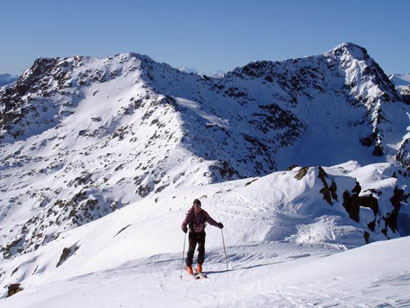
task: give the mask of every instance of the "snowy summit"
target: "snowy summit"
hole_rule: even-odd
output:
[[[403,87],[397,87],[365,49],[352,43],[344,43],[321,55],[278,61],[256,61],[215,78],[186,72],[135,53],[122,54],[103,59],[78,56],[63,58],[39,58],[13,83],[0,89],[0,285],[3,289],[0,307],[161,307],[165,305],[188,307],[358,306],[410,307],[409,264],[410,207],[408,203],[410,171],[409,94]],[[184,234],[179,227],[194,200],[201,199],[203,208],[223,222],[227,256],[226,261],[218,228],[207,228],[204,270],[209,278],[195,281],[180,275]],[[21,291],[9,298],[10,290]]]

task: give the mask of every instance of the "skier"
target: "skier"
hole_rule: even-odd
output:
[[[187,253],[186,264],[186,269],[189,274],[193,275],[193,271],[192,267],[194,252],[196,246],[198,243],[198,252],[197,265],[196,269],[198,273],[202,273],[202,265],[204,261],[205,253],[205,238],[206,234],[205,232],[206,222],[212,225],[221,229],[225,226],[220,222],[217,222],[213,219],[210,216],[206,211],[201,208],[201,203],[199,199],[195,199],[191,208],[187,213],[186,217],[181,226],[183,232],[186,233],[188,230],[187,225],[189,225],[189,248]]]

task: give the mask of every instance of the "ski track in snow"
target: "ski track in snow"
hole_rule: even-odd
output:
[[[0,301],[0,307],[12,307],[16,308],[31,307],[131,307],[322,307],[410,307],[410,257],[404,257],[396,261],[403,266],[399,271],[396,265],[380,272],[368,272],[367,266],[353,273],[342,269],[353,256],[359,262],[367,261],[361,257],[371,254],[367,247],[376,248],[371,245],[341,253],[334,249],[275,242],[266,242],[251,245],[228,247],[229,271],[226,270],[222,249],[215,249],[207,252],[204,267],[209,279],[192,280],[184,271],[182,278],[180,276],[181,258],[179,254],[162,254],[128,262],[116,268],[87,274],[33,288],[20,293],[8,299]],[[404,246],[396,240],[386,244],[392,248],[381,246],[377,249],[391,249],[394,253],[390,256],[382,256],[381,261],[387,262],[396,256],[398,247],[409,248],[410,238],[405,238]],[[329,271],[337,273],[330,276],[326,267],[321,268],[321,260],[330,261],[334,267]]]

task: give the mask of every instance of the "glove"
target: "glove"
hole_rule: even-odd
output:
[[[224,227],[222,223],[220,222],[219,221],[218,226],[221,230],[223,227]]]
[[[186,226],[182,228],[182,231],[185,233],[187,233],[188,229]]]

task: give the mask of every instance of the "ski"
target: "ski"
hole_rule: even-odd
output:
[[[196,279],[203,279],[208,278],[206,274],[198,272],[197,271],[194,275],[198,278]]]
[[[196,280],[202,278],[197,275],[195,274],[197,273],[191,274],[190,274],[187,272],[186,272],[188,276]]]

